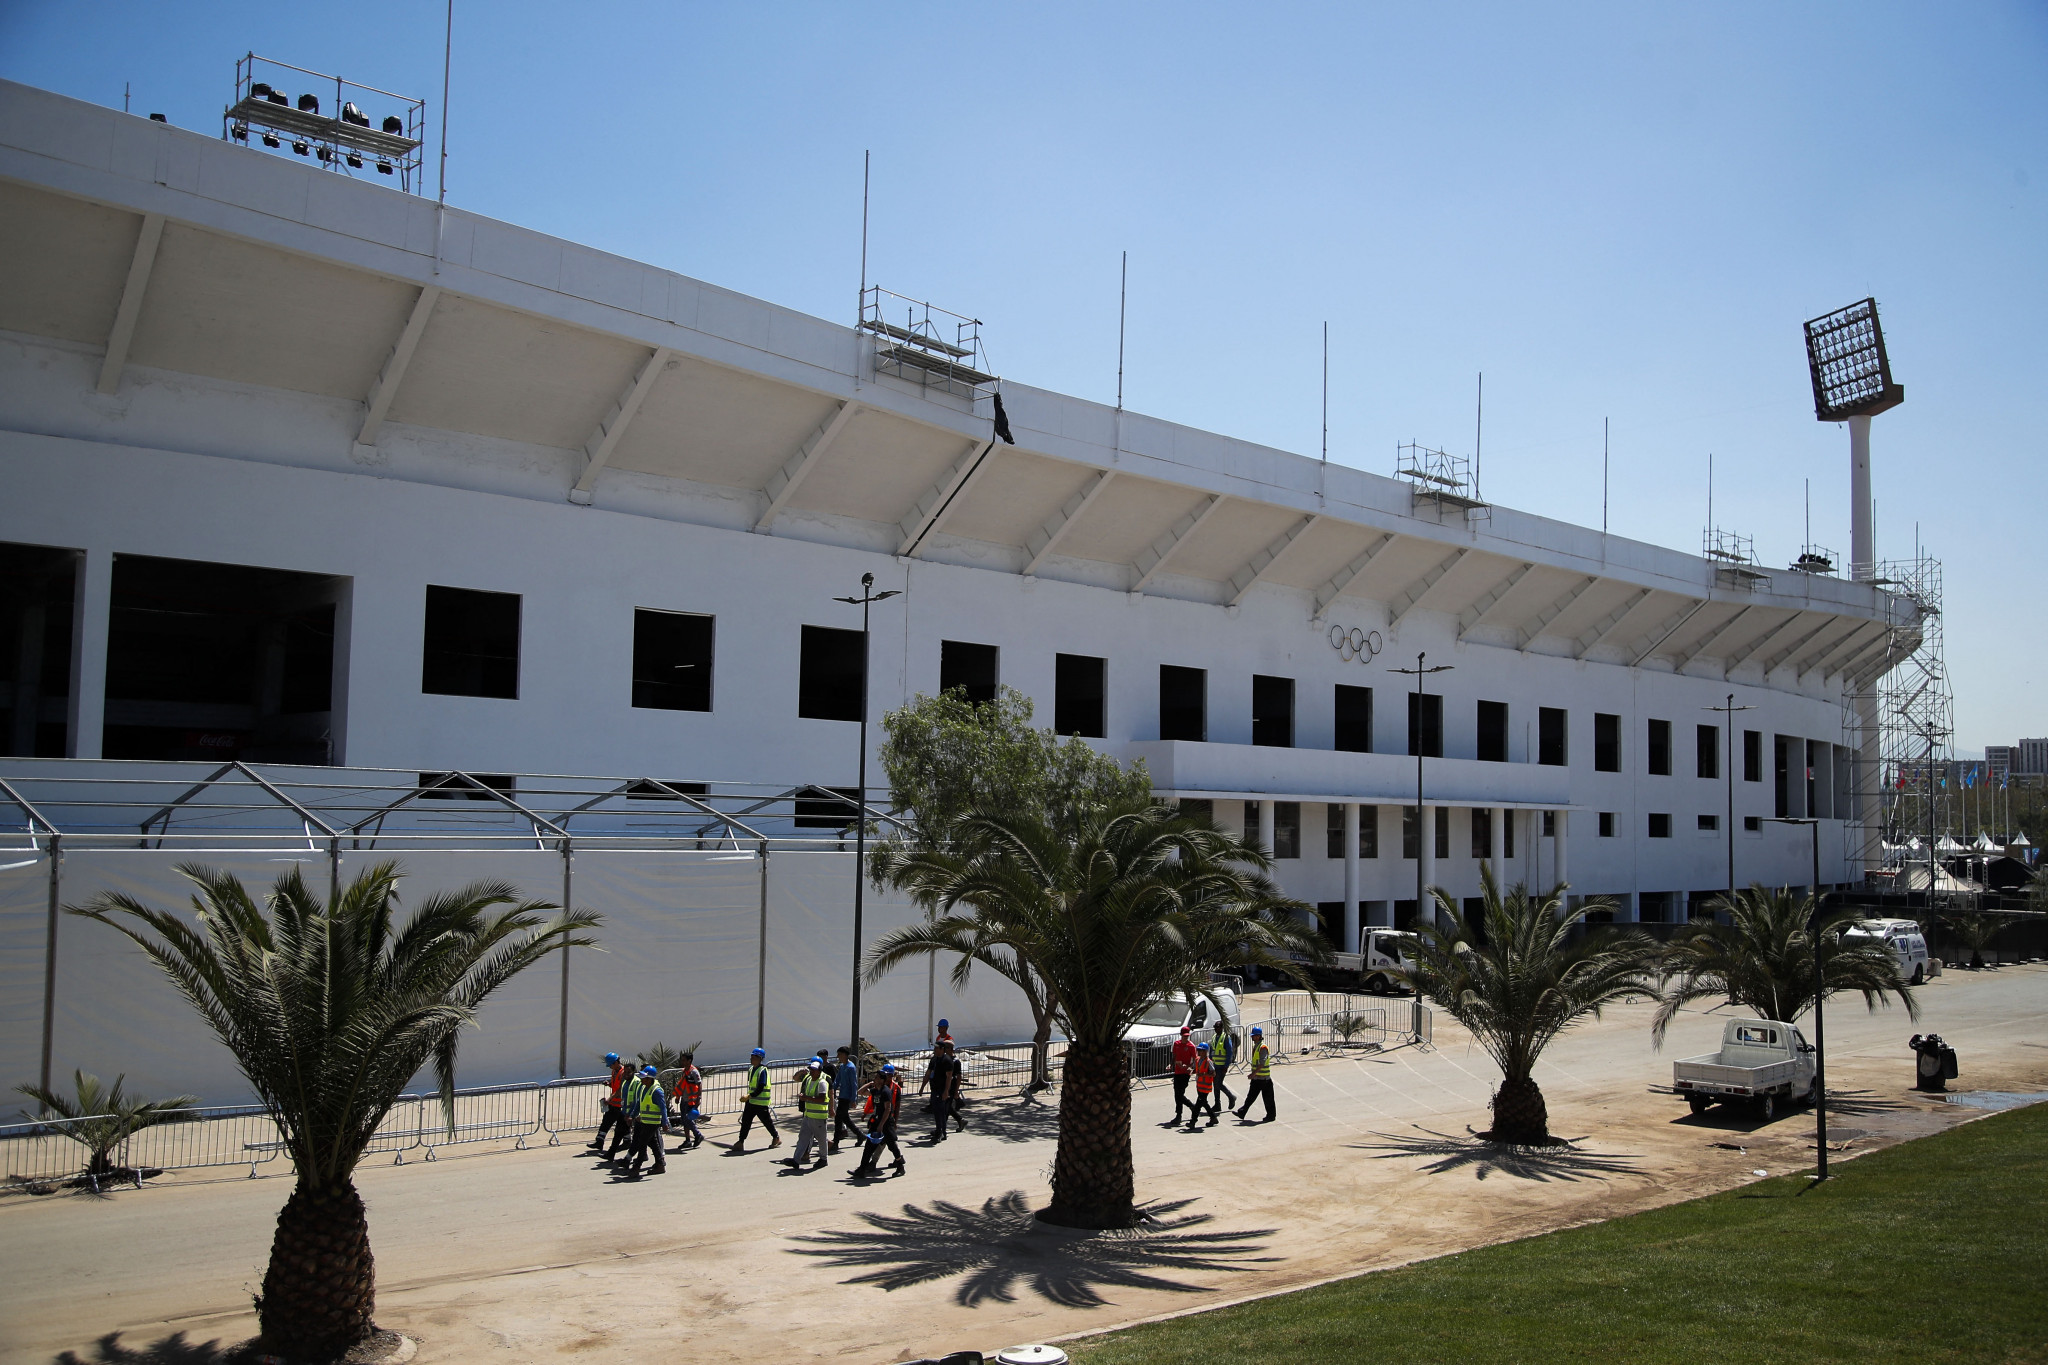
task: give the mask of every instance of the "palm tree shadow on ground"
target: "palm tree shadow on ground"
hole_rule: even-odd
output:
[[[1057,1139],[1060,1110],[1048,1095],[1028,1096],[980,1097],[961,1111],[968,1125],[965,1133],[985,1135],[1007,1143],[1020,1143]]]
[[[1167,1201],[1143,1206],[1141,1227],[1123,1231],[1085,1232],[1057,1228],[1037,1219],[1023,1190],[987,1199],[978,1209],[938,1200],[924,1207],[906,1204],[900,1215],[861,1212],[862,1228],[798,1236],[794,1254],[821,1258],[835,1268],[869,1268],[842,1283],[876,1285],[889,1291],[964,1275],[952,1298],[963,1307],[1015,1302],[1021,1287],[1064,1307],[1097,1307],[1111,1302],[1103,1290],[1119,1288],[1195,1293],[1208,1287],[1169,1277],[1166,1272],[1246,1272],[1282,1258],[1258,1255],[1271,1228],[1240,1232],[1196,1231],[1211,1220],[1207,1214],[1177,1216],[1192,1200]]]
[[[247,1365],[258,1358],[254,1342],[224,1343],[218,1340],[190,1341],[182,1330],[144,1345],[132,1346],[122,1344],[120,1331],[100,1335],[85,1355],[67,1349],[55,1357],[55,1365]]]
[[[1477,1180],[1483,1180],[1495,1172],[1535,1182],[1576,1181],[1639,1173],[1634,1155],[1605,1155],[1583,1151],[1569,1144],[1540,1147],[1517,1146],[1488,1140],[1468,1130],[1465,1137],[1418,1128],[1418,1136],[1374,1134],[1379,1142],[1350,1144],[1355,1149],[1373,1152],[1381,1159],[1408,1157],[1436,1158],[1422,1169],[1430,1175],[1471,1168]]]

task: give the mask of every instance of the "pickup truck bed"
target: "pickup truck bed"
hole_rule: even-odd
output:
[[[1780,1021],[1728,1020],[1720,1051],[1674,1062],[1674,1089],[1687,1098],[1695,1114],[1716,1102],[1755,1103],[1769,1118],[1779,1104],[1807,1100],[1815,1075],[1812,1051],[1796,1028]]]

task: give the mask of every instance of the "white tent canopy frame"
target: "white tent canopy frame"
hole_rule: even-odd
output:
[[[72,1064],[217,1097],[242,1083],[219,1063],[187,1064],[203,1042],[197,1022],[126,941],[61,926],[62,908],[112,888],[170,907],[190,894],[173,865],[190,861],[225,867],[260,884],[294,863],[323,871],[331,894],[351,864],[403,854],[414,886],[445,886],[485,876],[514,883],[524,894],[604,914],[599,950],[564,950],[557,980],[515,982],[478,1020],[486,1036],[464,1050],[465,1085],[571,1075],[571,1056],[639,1046],[681,1028],[680,1043],[703,1037],[707,1058],[754,1045],[801,1056],[843,1033],[851,981],[852,797],[826,788],[655,779],[399,772],[229,762],[216,765],[80,760],[6,760],[0,777],[0,992],[14,1001],[0,1017],[0,1062],[48,1078]],[[1030,1034],[1022,995],[992,973],[979,973],[963,994],[938,980],[935,961],[913,991],[908,972],[863,990],[863,1033],[884,1047],[922,1044],[941,1005],[979,1038],[998,1042]],[[867,942],[918,915],[904,898],[870,892]],[[901,826],[882,804],[871,800],[863,812],[875,827]]]

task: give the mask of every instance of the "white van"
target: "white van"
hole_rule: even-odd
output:
[[[1195,995],[1191,1001],[1182,997],[1161,998],[1150,1003],[1144,1015],[1125,1034],[1125,1040],[1144,1043],[1170,1042],[1178,1038],[1183,1025],[1193,1030],[1195,1042],[1208,1041],[1216,1021],[1216,1012],[1207,996]],[[1234,983],[1218,980],[1211,987],[1222,1007],[1222,1016],[1241,1040],[1244,1034],[1240,1010],[1240,997]]]
[[[1909,985],[1919,986],[1931,975],[1938,974],[1940,966],[1931,962],[1922,930],[1917,922],[1904,919],[1870,919],[1856,922],[1843,933],[1844,944],[1883,942],[1893,950],[1902,975]]]

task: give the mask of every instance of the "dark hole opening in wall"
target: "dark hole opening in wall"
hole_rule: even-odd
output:
[[[1055,656],[1055,683],[1054,730],[1059,736],[1105,737],[1106,659],[1060,653]]]
[[[1508,762],[1509,707],[1506,703],[1481,700],[1477,704],[1477,734],[1476,757],[1479,761]]]
[[[1618,714],[1594,713],[1594,766],[1596,771],[1607,772],[1620,772],[1620,718]]]
[[[1298,859],[1300,855],[1301,831],[1301,802],[1279,801],[1274,804],[1274,847],[1271,854],[1277,859]]]
[[[1294,679],[1263,675],[1253,675],[1252,741],[1255,746],[1278,747],[1292,747],[1294,742]]]
[[[1410,692],[1408,696],[1408,752],[1410,756],[1441,757],[1443,752],[1442,709],[1442,696],[1434,694],[1418,694]]]
[[[794,800],[794,825],[800,829],[850,829],[857,820],[860,808],[858,787],[814,787]]]
[[[941,694],[960,689],[970,703],[978,705],[994,701],[998,693],[999,649],[993,645],[944,640],[941,644],[940,673]]]
[[[64,757],[70,752],[69,727],[72,632],[78,552],[70,549],[0,543],[0,755],[27,757]]]
[[[422,772],[418,774],[419,797],[423,800],[462,800],[486,802],[507,810],[491,793],[495,792],[509,798],[515,796],[516,784],[514,776],[505,774],[438,772]],[[465,775],[475,783],[464,780]]]
[[[715,651],[715,618],[709,615],[640,608],[634,614],[632,706],[636,708],[709,712],[713,709],[713,682]]]
[[[324,764],[341,761],[333,743],[337,608],[348,590],[345,578],[273,569],[117,554],[111,575],[103,755],[108,758],[164,760],[231,760]]]
[[[1373,752],[1373,689],[1339,683],[1335,688],[1334,715],[1334,749],[1343,752]]]
[[[1159,739],[1198,742],[1206,741],[1206,671],[1201,669],[1163,664],[1160,668]]]
[[[1568,746],[1567,711],[1562,708],[1539,708],[1539,764],[1546,766],[1568,766]]]
[[[518,698],[522,598],[518,594],[429,585],[426,589],[425,625],[423,642],[422,693],[502,699]]]
[[[861,721],[864,709],[865,659],[865,637],[861,631],[805,625],[801,634],[798,715],[805,718],[855,722]]]
[[[628,800],[676,802],[694,809],[682,794],[703,798],[708,792],[708,784],[701,782],[671,781],[656,779],[641,779],[629,784],[626,793]]]

